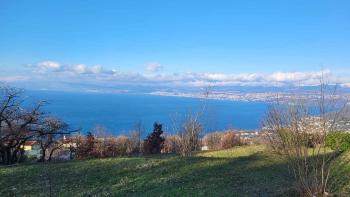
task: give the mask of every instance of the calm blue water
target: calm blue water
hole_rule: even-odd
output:
[[[102,125],[106,127],[110,133],[117,135],[126,133],[130,130],[134,128],[137,122],[141,122],[147,134],[155,121],[162,123],[165,131],[169,133],[173,133],[173,120],[175,116],[179,121],[183,115],[189,112],[196,112],[203,108],[204,102],[199,99],[190,98],[170,97],[145,95],[127,94],[105,94],[83,93],[74,93],[43,91],[29,91],[24,93],[28,98],[29,103],[41,100],[45,100],[50,103],[45,107],[45,111],[64,120],[73,128],[82,128],[84,132],[88,131],[97,125]],[[220,130],[229,128],[244,129],[255,129],[259,128],[261,120],[267,108],[267,104],[260,102],[244,102],[234,101],[206,100],[206,109],[202,119],[205,125],[206,131]]]

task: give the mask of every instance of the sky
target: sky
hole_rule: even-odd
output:
[[[310,0],[276,1],[258,0],[246,1],[218,0],[214,1],[196,0],[176,0],[170,1],[156,0],[80,1],[63,0],[57,1],[36,0],[32,1],[0,0],[0,81],[30,88],[50,88],[63,89],[83,84],[87,86],[122,86],[127,84],[191,86],[222,85],[276,85],[291,84],[314,85],[321,74],[321,68],[335,82],[350,87],[350,0]]]

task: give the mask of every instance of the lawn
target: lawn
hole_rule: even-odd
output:
[[[36,196],[41,195],[46,197],[49,193],[51,184],[51,193],[58,196],[289,196],[293,196],[293,181],[288,174],[287,168],[284,161],[267,152],[263,146],[254,145],[219,151],[200,152],[191,157],[186,158],[174,155],[160,155],[140,157],[129,157],[75,161],[47,164],[24,164],[7,167],[0,167],[0,190],[1,196]],[[350,175],[350,166],[348,162],[349,155],[345,155],[337,165],[342,178],[337,185],[337,191],[348,192],[350,176],[346,177],[343,173]]]

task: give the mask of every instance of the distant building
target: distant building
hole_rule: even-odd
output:
[[[26,142],[25,143],[21,148],[25,151],[25,155],[29,157],[35,157],[40,158],[41,154],[41,148],[39,142],[32,140]]]
[[[259,132],[255,131],[240,131],[236,132],[238,136],[239,136],[241,140],[252,140],[254,138],[259,136]]]
[[[204,145],[206,146],[202,146],[201,149],[203,151],[209,150],[208,146]]]
[[[64,136],[62,141],[63,145],[63,147],[67,149],[72,148],[76,148],[77,146],[77,144],[73,138],[68,138],[65,136]]]

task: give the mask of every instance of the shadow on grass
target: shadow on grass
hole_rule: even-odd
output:
[[[341,196],[350,196],[350,151],[341,154],[333,163],[334,167],[331,172],[330,181],[331,179],[330,189],[333,191],[338,191],[340,197]]]
[[[133,185],[133,189],[122,192],[119,194],[134,196],[138,196],[142,194],[150,195],[173,196],[280,196],[291,192],[289,188],[293,187],[293,181],[288,178],[287,169],[285,164],[277,161],[264,155],[256,153],[248,156],[234,158],[196,157],[185,158],[168,161],[162,164],[163,168],[158,168],[158,173],[145,173],[149,176],[144,176],[144,182],[148,180],[148,184],[142,185]],[[156,169],[149,169],[151,171]]]
[[[288,172],[286,163],[272,155],[265,152],[257,152],[246,156],[234,157],[206,157],[202,156],[184,157],[173,155],[160,155],[141,157],[133,157],[102,159],[56,163],[45,165],[22,165],[6,168],[0,167],[0,193],[4,196],[37,196],[41,194],[46,195],[48,191],[47,177],[43,176],[45,171],[51,177],[53,193],[59,196],[296,196],[294,189],[295,183]],[[349,177],[338,175],[339,179],[334,189],[338,191],[348,184]],[[349,162],[337,165],[337,173],[349,174],[350,170]]]

